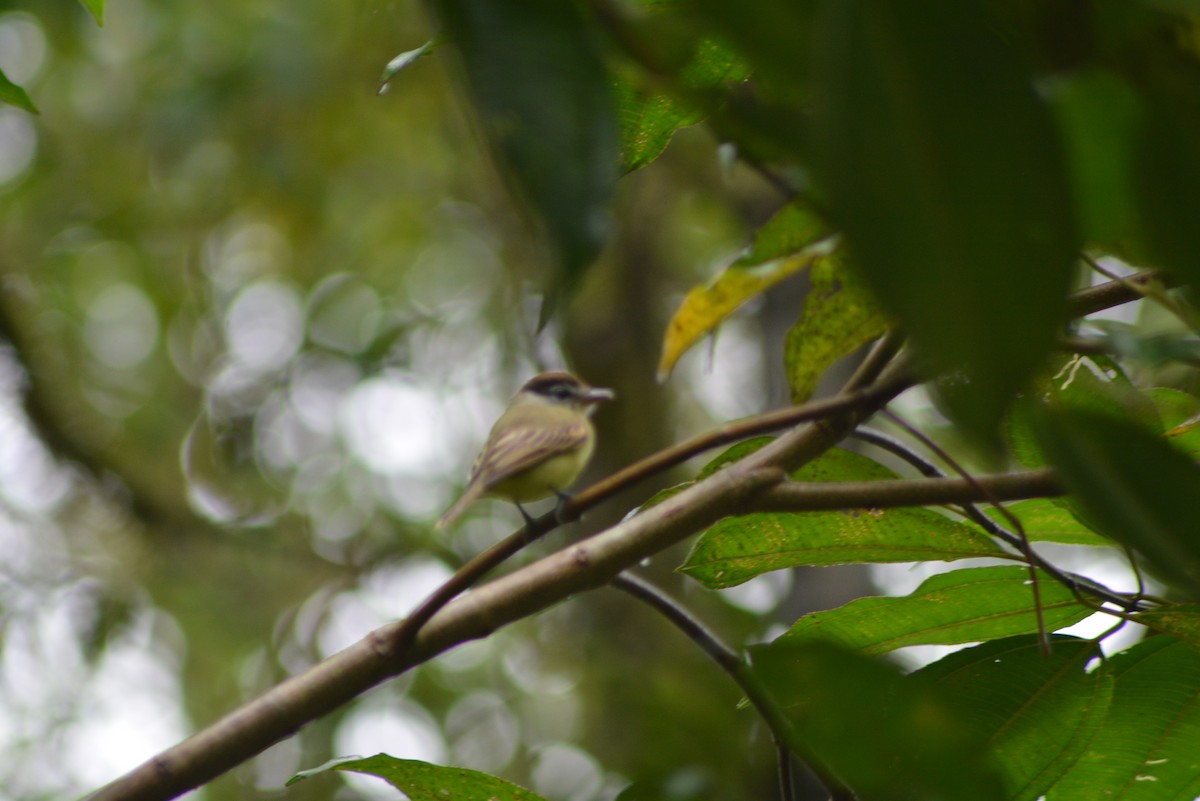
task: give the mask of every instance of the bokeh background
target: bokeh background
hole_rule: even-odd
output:
[[[385,64],[435,33],[416,2],[110,0],[101,29],[79,4],[31,0],[0,5],[0,69],[31,92],[41,115],[0,106],[0,749],[0,796],[17,799],[70,798],[102,784],[268,687],[401,615],[466,557],[514,529],[513,511],[488,504],[450,536],[434,539],[429,526],[458,490],[489,423],[521,381],[539,369],[568,366],[621,397],[597,418],[603,440],[591,473],[597,477],[712,423],[785,403],[778,343],[794,318],[800,282],[788,281],[725,326],[711,348],[690,354],[665,386],[653,376],[665,322],[682,293],[728,261],[781,200],[758,176],[726,163],[702,129],[683,131],[662,160],[620,182],[613,239],[574,298],[543,334],[534,333],[547,267],[536,235],[496,174],[446,52],[433,51],[376,93]],[[209,799],[395,797],[378,779],[326,776],[283,790],[285,779],[332,756],[383,752],[493,771],[556,799],[610,798],[636,777],[654,798],[766,798],[774,783],[773,749],[734,687],[684,639],[623,595],[599,591],[447,655],[308,728],[197,795]],[[674,578],[675,551],[646,568],[735,644],[767,636],[770,622],[862,593],[867,579],[856,569],[772,575],[721,595],[694,590]],[[661,485],[638,488],[534,549],[546,549],[617,518]]]

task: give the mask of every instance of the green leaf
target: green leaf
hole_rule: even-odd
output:
[[[383,94],[386,90],[391,79],[401,72],[432,51],[437,43],[437,39],[431,39],[417,48],[399,54],[390,60],[381,75],[378,93]]]
[[[1173,447],[1194,459],[1200,458],[1200,399],[1176,389],[1164,387],[1147,389],[1146,393],[1153,402],[1163,423],[1164,434]]]
[[[889,323],[867,286],[856,271],[839,258],[831,257],[815,262],[810,271],[810,286],[799,321],[789,330],[785,344],[785,361],[793,403],[803,403],[809,399],[826,370],[838,360],[885,333]]]
[[[22,87],[10,81],[0,69],[0,101],[36,114],[40,112]]]
[[[1137,195],[1149,250],[1154,258],[1180,280],[1193,286],[1200,286],[1200,229],[1195,225],[1194,210],[1200,206],[1200,111],[1186,107],[1195,103],[1189,94],[1186,98],[1158,98],[1149,103],[1137,141],[1135,169]]]
[[[1063,133],[1083,237],[1088,243],[1114,249],[1126,243],[1136,232],[1137,217],[1133,201],[1132,143],[1139,118],[1139,108],[1132,88],[1111,72],[1089,71],[1071,75],[1048,85],[1048,98]]]
[[[697,42],[691,57],[680,69],[678,77],[684,92],[692,90],[686,97],[681,94],[647,94],[626,83],[618,83],[616,105],[621,141],[621,163],[625,172],[632,172],[654,161],[665,150],[676,130],[704,121],[721,96],[699,91],[716,89],[733,82],[745,80],[749,75],[748,67],[733,50],[714,38],[708,37]]]
[[[103,26],[104,22],[104,0],[80,0],[83,6],[90,12],[98,26]]]
[[[1110,357],[1073,355],[1053,358],[1043,374],[1036,379],[1030,393],[1015,404],[1007,421],[1006,432],[1012,453],[1022,465],[1033,468],[1046,466],[1047,462],[1034,433],[1034,419],[1045,401],[1095,409],[1116,416],[1122,416],[1133,410],[1149,429],[1160,430],[1160,425],[1152,405],[1137,391],[1118,365]]]
[[[954,707],[974,733],[987,741],[989,753],[1005,778],[1010,801],[1035,801],[1076,763],[1098,733],[1112,702],[1114,680],[1102,672],[1087,673],[1086,666],[1099,654],[1095,642],[1055,635],[1048,658],[1041,653],[1035,637],[1017,637],[986,643],[954,653],[918,671],[914,677],[933,682],[958,702]]]
[[[946,702],[933,686],[908,679],[881,662],[823,643],[793,644],[778,643],[751,648],[753,671],[791,724],[786,733],[790,743],[806,761],[815,762],[843,781],[860,801],[998,801],[1006,798],[999,776],[985,761],[981,739],[963,722],[961,712]]]
[[[1136,621],[1158,632],[1170,635],[1195,647],[1200,647],[1200,604],[1172,604],[1138,613],[1135,617]]]
[[[938,560],[946,561],[976,557],[1001,557],[1007,554],[979,530],[924,508],[899,508],[895,509],[855,509],[832,512],[787,513],[758,513],[722,519],[702,534],[679,570],[712,589],[736,586],[765,572],[804,565],[821,565]],[[896,477],[896,473],[861,455],[835,448],[795,473],[794,480],[813,482],[882,480]]]
[[[1200,652],[1167,636],[1154,637],[1110,658],[1102,669],[1116,680],[1113,700],[1105,723],[1075,767],[1046,794],[1049,801],[1093,801],[1097,799],[1118,799],[1125,801],[1172,799],[1193,799],[1200,795],[1200,689]]]
[[[870,654],[877,654],[912,645],[938,644],[947,645],[982,641],[1039,631],[1029,571],[1026,567],[1000,566],[964,569],[931,576],[908,596],[861,598],[836,609],[809,614],[799,620],[776,641],[793,642],[828,640]],[[1039,587],[1045,626],[1051,631],[1069,626],[1093,614],[1093,610],[1078,603],[1069,589],[1039,572]]]
[[[317,774],[332,770],[356,772],[376,776],[383,779],[401,791],[412,801],[529,801],[545,801],[542,797],[520,786],[488,774],[464,768],[438,766],[421,761],[400,759],[381,753],[367,758],[355,757],[336,759],[310,770],[299,772],[288,781],[288,785]]]
[[[829,193],[833,216],[844,228],[856,264],[937,372],[961,371],[963,379],[940,390],[954,419],[978,440],[990,441],[1007,406],[1049,354],[1066,313],[1065,301],[1077,249],[1066,170],[1052,119],[1019,60],[999,37],[982,4],[948,0],[896,3],[883,0],[826,0],[818,27],[814,131],[818,174]]]
[[[544,224],[560,266],[559,277],[548,295],[544,318],[560,293],[572,291],[608,237],[609,207],[617,175],[618,140],[611,80],[590,30],[575,3],[546,0],[499,4],[486,0],[437,0],[433,5],[448,37],[460,50],[466,77],[490,140],[516,186]]]
[[[691,289],[672,317],[665,336],[658,372],[661,380],[667,376],[684,352],[715,329],[745,302],[786,278],[830,256],[820,246],[830,233],[824,223],[803,204],[796,202],[783,206],[756,233],[752,245],[709,284]]]
[[[764,224],[756,231],[752,245],[735,260],[732,267],[745,268],[752,267],[797,253],[824,240],[831,235],[826,223],[813,213],[804,202],[794,201],[783,206]]]
[[[1200,509],[1195,500],[1200,497],[1200,468],[1192,460],[1129,419],[1120,419],[1096,410],[1063,407],[1046,410],[1038,426],[1039,440],[1068,488],[1098,531],[1140,552],[1160,575],[1194,592],[1200,591]]]
[[[1111,547],[1113,542],[1091,530],[1071,512],[1055,499],[1044,499],[1038,498],[1008,504],[1004,507],[1019,520],[1026,535],[1030,541],[1052,542],[1061,544],[1103,547]],[[1011,529],[1011,524],[1007,517],[994,507],[984,509],[985,514],[1001,526]]]

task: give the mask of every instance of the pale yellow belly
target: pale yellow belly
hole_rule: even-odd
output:
[[[591,448],[582,448],[575,452],[554,457],[530,469],[499,482],[488,490],[487,495],[521,503],[539,500],[564,490],[574,482],[590,457]]]

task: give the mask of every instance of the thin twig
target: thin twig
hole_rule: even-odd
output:
[[[1082,591],[1128,610],[1138,611],[1137,600],[1113,591],[1082,576],[1064,571],[1034,552],[1035,565],[1077,595]],[[860,427],[852,436],[889,452],[908,462],[928,478],[945,478],[946,474],[941,469],[899,441],[880,432]],[[970,520],[980,526],[991,535],[1020,551],[1017,535],[1000,526],[974,503],[966,502],[954,502],[955,506]]]
[[[1009,511],[984,487],[976,482],[974,476],[934,441],[895,412],[885,409],[883,413],[894,423],[902,428],[945,462],[950,468],[979,489],[985,500],[1012,524],[1021,551],[1027,559],[1040,652],[1047,658],[1050,654],[1049,634],[1046,629],[1040,581],[1036,565],[1036,557],[1023,526],[1018,518]]]
[[[791,750],[788,743],[784,716],[758,682],[752,681],[749,667],[739,654],[721,641],[719,637],[680,604],[649,582],[627,570],[612,580],[612,586],[647,604],[697,644],[737,685],[755,708],[770,731],[777,748],[781,800],[796,801],[791,766]],[[821,776],[821,780],[828,787],[841,787],[833,776]],[[812,766],[816,773],[820,772],[819,766]]]

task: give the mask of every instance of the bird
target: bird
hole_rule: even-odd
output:
[[[576,376],[566,372],[550,371],[531,377],[516,394],[493,426],[475,462],[464,492],[435,524],[435,529],[448,529],[473,503],[483,497],[494,497],[514,502],[528,526],[533,520],[521,505],[557,494],[564,501],[567,497],[565,491],[578,477],[590,459],[595,446],[595,431],[590,418],[598,404],[615,398],[612,390],[592,387]]]

